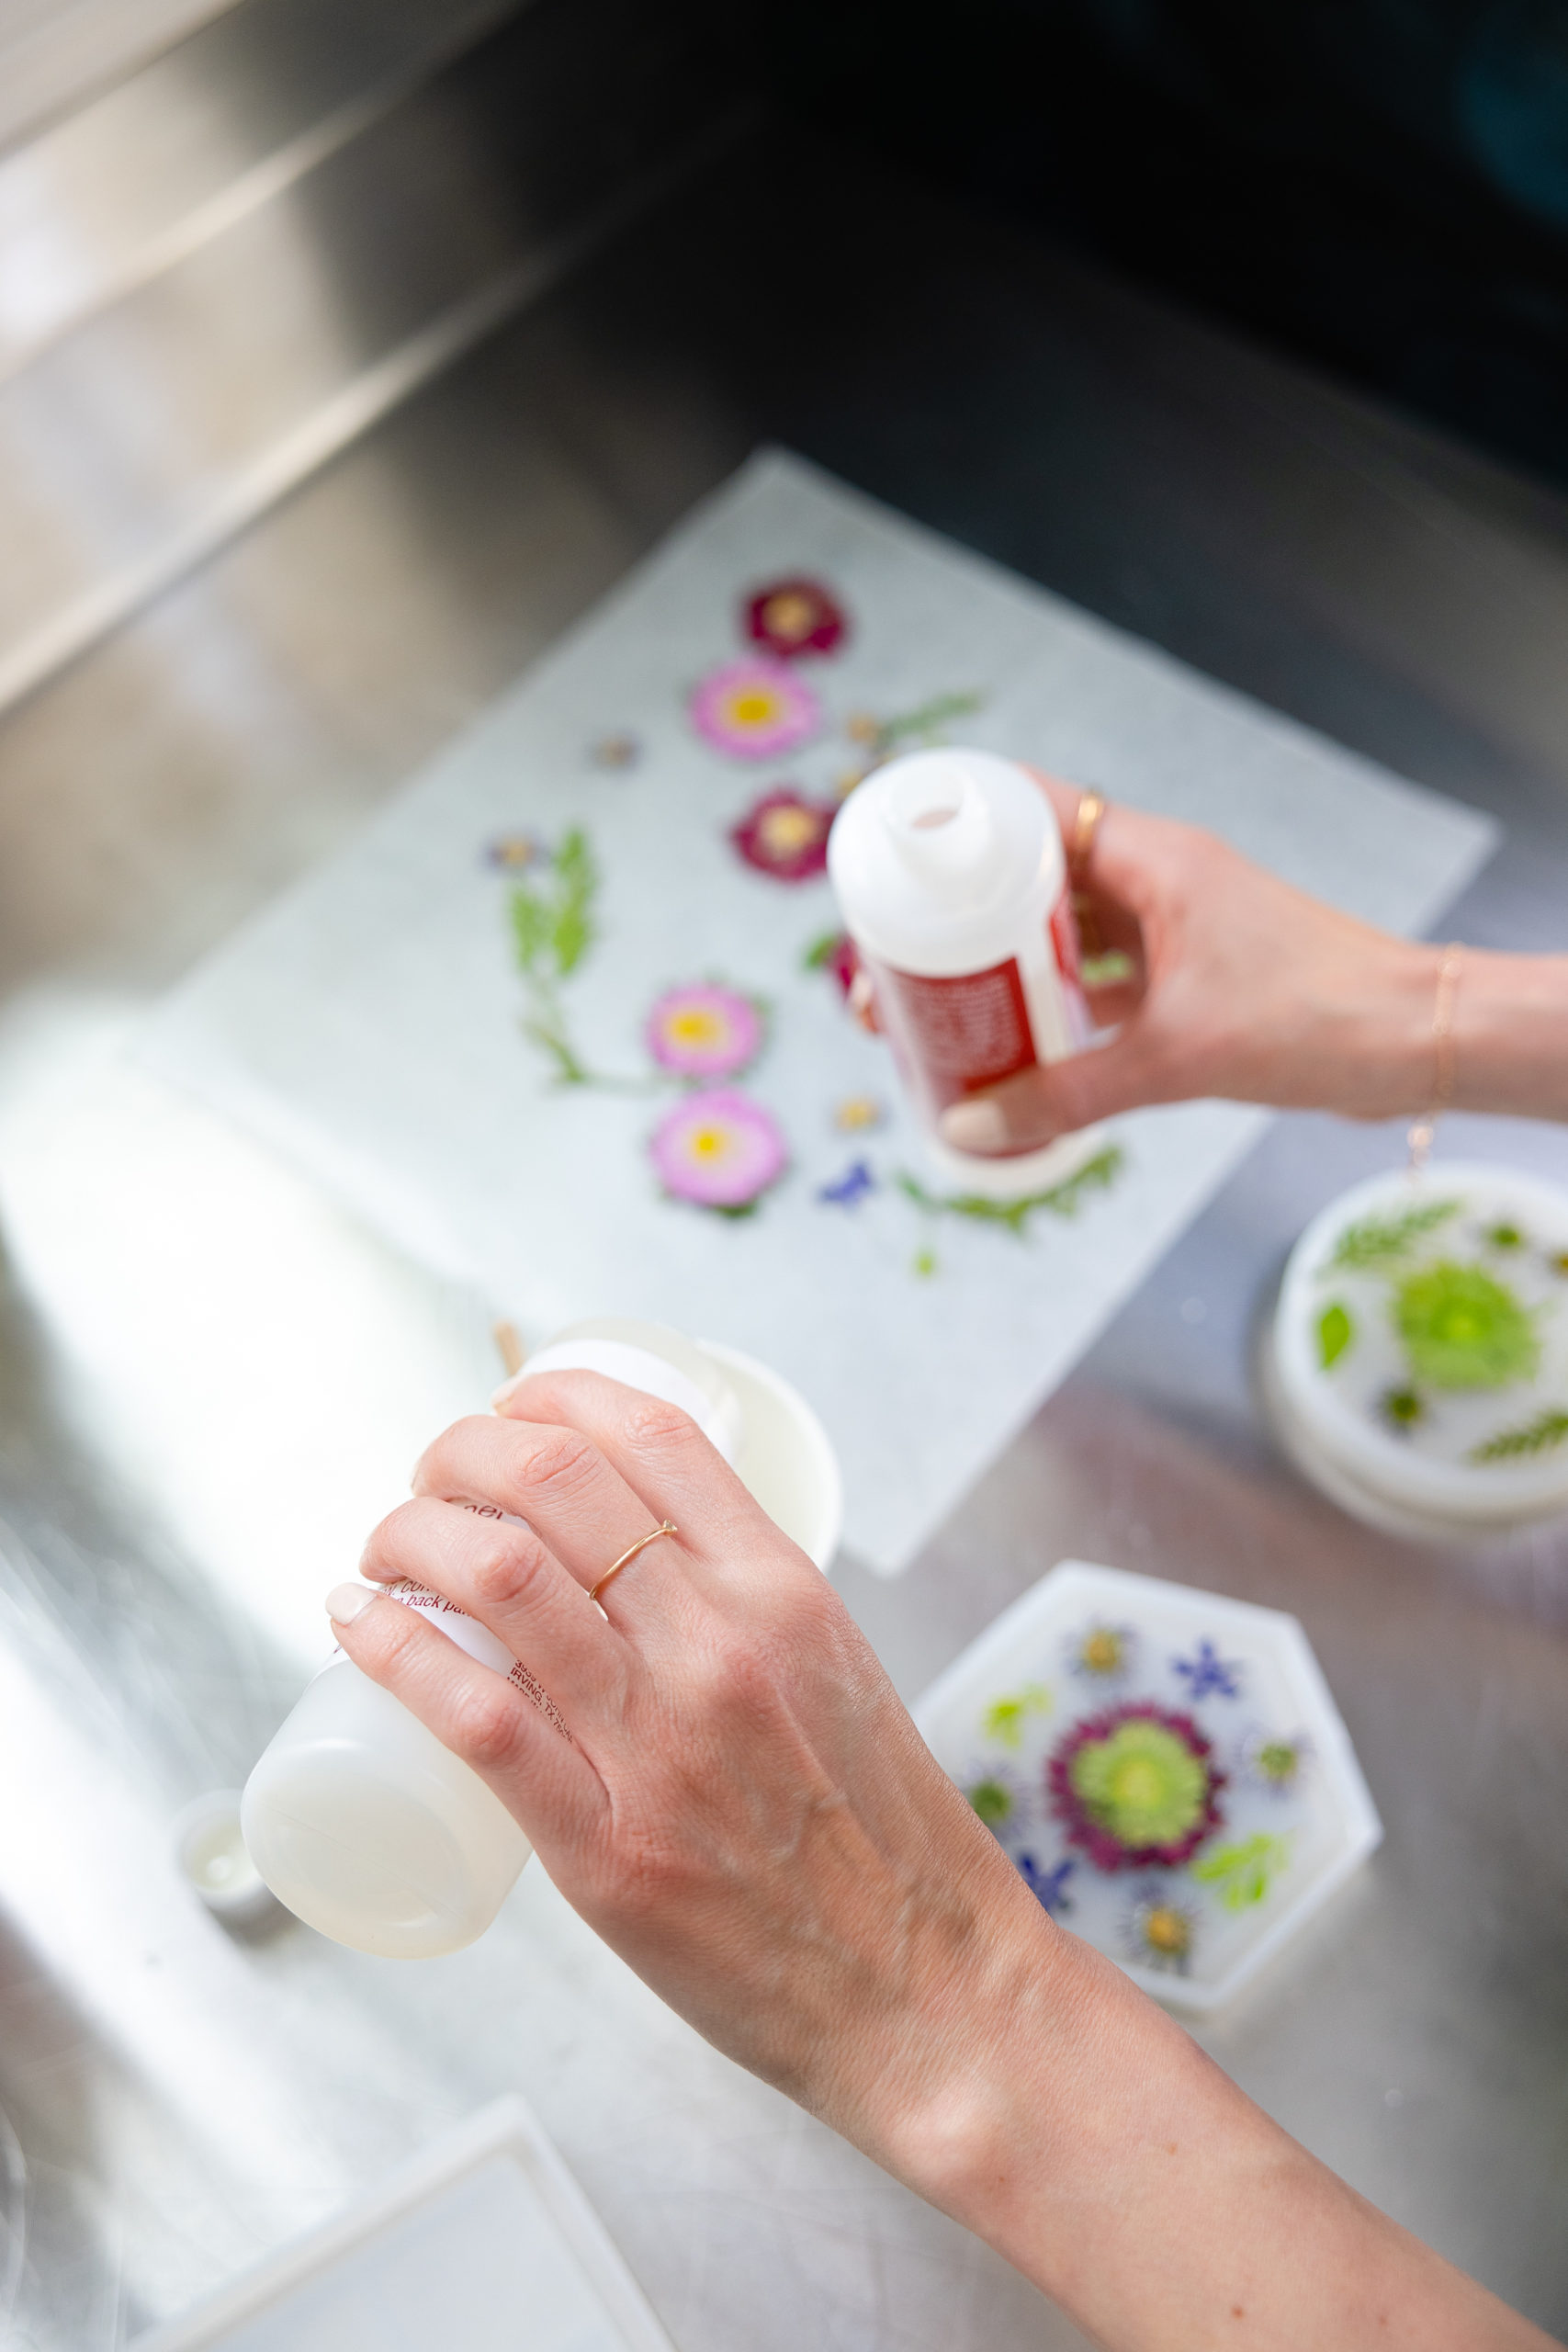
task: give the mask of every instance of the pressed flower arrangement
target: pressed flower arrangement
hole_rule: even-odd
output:
[[[1561,1269],[1568,1233],[1568,1194],[1505,1169],[1438,1166],[1416,1180],[1402,1173],[1374,1180],[1326,1208],[1297,1244],[1283,1281],[1265,1368],[1278,1428],[1301,1466],[1348,1510],[1411,1533],[1446,1534],[1501,1527],[1568,1509],[1568,1282]]]
[[[511,944],[525,999],[520,1027],[560,1089],[655,1094],[677,1086],[702,1094],[664,1109],[643,1138],[657,1193],[669,1203],[735,1218],[752,1215],[798,1157],[774,1108],[736,1085],[763,1056],[771,1023],[761,995],[716,976],[664,986],[640,1014],[641,1068],[625,1031],[610,1051],[592,1055],[583,1042],[575,986],[604,930],[601,859],[588,826],[575,824],[553,843],[522,829],[493,837],[480,850],[485,864],[506,877]],[[743,650],[716,662],[685,695],[686,717],[704,752],[747,769],[807,750],[836,723],[807,671],[828,673],[854,634],[843,599],[823,579],[785,572],[742,592],[733,609]],[[828,839],[842,799],[872,768],[902,751],[940,742],[948,725],[981,707],[977,693],[944,691],[883,716],[852,708],[837,722],[852,763],[833,773],[831,792],[777,780],[716,820],[739,869],[788,889],[826,888]],[[943,1268],[932,1227],[952,1217],[1027,1238],[1033,1218],[1068,1218],[1120,1175],[1122,1154],[1112,1147],[1061,1183],[1023,1200],[998,1203],[980,1193],[934,1193],[904,1167],[879,1167],[866,1151],[811,1172],[807,1197],[822,1211],[858,1217],[916,1213],[906,1262],[916,1280],[931,1280]],[[845,933],[820,929],[800,953],[797,972],[825,972],[852,1012],[859,982],[855,949]],[[647,738],[613,723],[584,744],[586,771],[627,777],[647,757]],[[821,1127],[858,1137],[886,1122],[881,1098],[864,1092],[824,1102]]]
[[[1280,1613],[1120,1571],[1072,1561],[1055,1568],[980,1637],[917,1706],[916,1720],[935,1754],[1043,1905],[1166,1998],[1194,2007],[1215,2007],[1312,1913],[1382,1834],[1340,1722],[1299,1626]]]

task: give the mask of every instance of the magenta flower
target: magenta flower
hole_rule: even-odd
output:
[[[839,646],[848,627],[842,608],[824,587],[807,578],[788,578],[774,582],[755,593],[746,603],[744,617],[747,637],[781,660],[791,660],[808,653],[827,654]]]
[[[762,1023],[755,1005],[747,997],[716,984],[695,983],[670,989],[657,1000],[648,1017],[646,1038],[649,1053],[661,1069],[686,1078],[716,1079],[736,1075],[754,1059],[762,1044]]]
[[[1077,1722],[1055,1748],[1046,1765],[1046,1785],[1052,1815],[1065,1826],[1067,1844],[1077,1848],[1101,1871],[1181,1865],[1223,1821],[1216,1797],[1228,1777],[1213,1765],[1211,1744],[1190,1715],[1136,1701]]]
[[[837,804],[809,802],[794,786],[784,786],[763,795],[731,831],[729,838],[743,860],[778,880],[793,883],[815,878],[826,871],[828,837],[837,813]]]
[[[708,674],[694,690],[690,706],[694,724],[706,741],[724,752],[744,759],[770,759],[794,749],[818,733],[822,721],[818,699],[783,662],[758,654],[731,662]]]
[[[703,1090],[689,1095],[664,1116],[650,1139],[650,1153],[666,1192],[676,1198],[732,1214],[749,1209],[784,1170],[788,1156],[783,1136],[773,1119],[760,1104],[734,1090]]]

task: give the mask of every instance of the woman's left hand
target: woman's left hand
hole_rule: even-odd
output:
[[[362,1567],[376,1583],[410,1578],[434,1589],[491,1628],[551,1696],[571,1739],[502,1676],[476,1664],[415,1611],[380,1600],[338,1627],[344,1648],[494,1787],[526,1832],[556,1884],[586,1919],[717,2046],[799,2098],[907,2176],[925,2105],[950,2095],[964,2052],[950,2046],[948,2021],[966,2007],[982,2016],[1051,1981],[1062,1939],[921,1741],[876,1659],[823,1575],[772,1522],[684,1414],[592,1374],[530,1377],[502,1394],[501,1416],[460,1420],[420,1462],[414,1496],[372,1535]],[[605,1589],[602,1609],[587,1594],[618,1554],[665,1520],[679,1531],[647,1546]]]

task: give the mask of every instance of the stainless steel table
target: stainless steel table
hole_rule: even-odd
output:
[[[303,1679],[324,1590],[436,1419],[482,1396],[491,1373],[481,1319],[201,1114],[161,1096],[124,1051],[140,1007],[249,909],[327,849],[764,434],[785,440],[871,490],[1415,776],[1497,809],[1508,839],[1452,927],[1485,944],[1568,945],[1568,515],[1472,458],[797,132],[760,129],[382,425],[249,537],[8,718],[0,733],[0,2333],[19,2345],[101,2352],[322,2213],[502,2087],[533,2100],[684,2350],[1066,2346],[1074,2333],[987,2252],[700,2043],[599,1947],[531,1868],[491,1937],[452,1962],[406,1967],[350,1955],[290,1923],[230,1935],[182,1894],[165,1850],[168,1816],[191,1793],[236,1781]],[[1389,1830],[1378,1861],[1303,1945],[1201,2037],[1259,2099],[1366,2193],[1549,2326],[1568,2330],[1568,1529],[1434,1554],[1359,1529],[1302,1487],[1268,1443],[1248,1381],[1251,1332],[1288,1244],[1315,1204],[1397,1148],[1390,1134],[1284,1119],[904,1580],[884,1585],[845,1562],[840,1589],[910,1695],[1007,1600],[1068,1551],[1294,1609],[1341,1701]],[[1450,1142],[1568,1177],[1568,1136],[1538,1125],[1453,1120]]]

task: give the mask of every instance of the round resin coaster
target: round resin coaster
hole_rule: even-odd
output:
[[[1302,1236],[1286,1267],[1265,1358],[1265,1388],[1283,1441],[1303,1473],[1357,1516],[1409,1532],[1439,1536],[1506,1527],[1568,1510],[1568,1193],[1499,1167],[1455,1164],[1415,1178],[1401,1170],[1357,1186],[1325,1208]]]
[[[1380,1841],[1382,1828],[1343,1724],[1299,1623],[1280,1612],[1113,1568],[1063,1562],[981,1634],[918,1703],[914,1718],[932,1751],[1046,1909],[1169,2004],[1205,2011],[1219,2006],[1298,1931]]]

